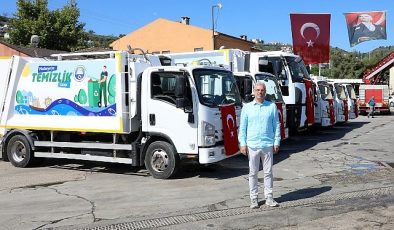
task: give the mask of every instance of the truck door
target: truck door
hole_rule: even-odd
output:
[[[176,76],[179,75],[183,76],[183,72],[152,72],[150,75],[150,86],[148,90],[151,93],[145,99],[145,103],[148,116],[147,127],[147,131],[168,137],[173,143],[179,154],[180,153],[198,153],[197,142],[197,125],[195,121],[193,121],[193,103],[191,90],[189,82],[187,80],[187,86],[185,92],[185,106],[182,108],[177,108],[176,103],[177,103],[175,95],[176,80]]]

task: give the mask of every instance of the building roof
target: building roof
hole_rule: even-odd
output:
[[[177,31],[180,33],[175,36],[185,38],[189,32],[185,32],[191,30],[203,34],[208,35],[206,36],[211,37],[212,31],[211,29],[207,29],[190,24],[186,24],[182,22],[169,20],[164,18],[157,18],[157,19],[145,25],[112,42],[109,46],[114,48],[115,46],[124,43],[132,43],[132,40],[129,38],[134,35],[141,36],[139,33],[143,31],[145,34],[150,33],[148,34],[157,33],[163,36],[163,31],[168,32],[168,29],[180,28],[184,31]],[[232,40],[238,40],[250,45],[256,44],[254,42],[243,39],[239,37],[236,37],[226,34],[215,31],[216,36],[220,36],[225,37]],[[173,33],[169,33],[169,35],[164,35],[168,37],[161,37],[162,40],[167,40],[175,35]],[[153,25],[159,25],[159,27],[155,29],[155,31],[151,30]]]
[[[4,41],[1,41],[0,39],[0,44],[2,44],[9,47],[10,48],[22,53],[23,53],[31,57],[48,57],[53,54],[60,53],[65,53],[68,51],[51,50],[42,48],[38,48],[19,46],[10,44]]]

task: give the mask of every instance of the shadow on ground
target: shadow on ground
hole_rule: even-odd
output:
[[[330,186],[325,186],[321,187],[315,188],[310,188],[302,189],[284,194],[277,198],[275,199],[280,203],[288,201],[292,201],[299,200],[303,199],[310,198],[317,196],[326,192],[330,191],[333,188]]]
[[[316,129],[295,135],[284,141],[281,145],[281,149],[279,153],[274,155],[274,165],[286,159],[291,155],[311,148],[321,142],[325,142],[329,141],[338,140],[342,138],[348,133],[363,126],[369,122],[357,122],[353,121],[348,123],[332,126],[334,127]],[[185,164],[181,167],[180,172],[172,179],[185,179],[194,177],[198,177],[220,179],[225,179],[232,178],[248,174],[248,158],[242,155],[238,155],[211,165]],[[60,168],[65,169],[84,171],[102,173],[112,173],[147,177],[150,176],[149,172],[143,167],[133,167],[129,165],[121,164],[98,162],[92,162],[76,160],[60,159],[47,159],[39,166],[44,167]]]

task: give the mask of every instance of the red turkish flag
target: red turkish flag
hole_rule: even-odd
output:
[[[304,80],[306,91],[306,107],[307,119],[308,125],[313,125],[315,119],[314,116],[314,102],[313,81],[305,79]]]
[[[329,109],[330,123],[332,126],[335,122],[335,112],[334,103],[334,99],[328,99],[329,105]]]
[[[359,113],[358,108],[358,104],[357,99],[353,99],[354,107],[354,112],[356,116],[356,119],[358,117]]]
[[[238,142],[237,129],[236,117],[235,110],[235,105],[233,104],[229,104],[231,105],[226,105],[220,106],[221,116],[223,131],[224,140],[225,154],[228,155],[232,155],[238,152],[239,150]]]
[[[330,39],[330,14],[290,14],[292,32],[293,44],[293,49],[294,53],[300,55],[303,59],[305,64],[310,64],[329,63]]]
[[[348,114],[349,116],[348,105],[347,100],[343,100],[343,107],[345,119],[345,121],[348,121],[348,116],[349,118]]]

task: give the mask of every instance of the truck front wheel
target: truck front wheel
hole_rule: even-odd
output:
[[[173,146],[167,142],[161,141],[157,141],[150,144],[147,150],[145,158],[145,165],[153,177],[159,179],[166,179],[171,177],[175,175],[179,167],[180,159],[178,154]]]
[[[9,160],[13,166],[18,167],[26,167],[32,164],[32,163],[34,159],[33,152],[29,143],[25,136],[21,135],[14,135],[10,140],[7,145],[7,155]]]

